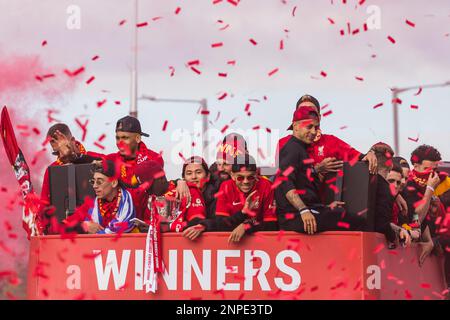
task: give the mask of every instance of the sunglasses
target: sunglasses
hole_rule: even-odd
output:
[[[392,184],[393,183],[394,183],[398,186],[401,185],[401,181],[393,179],[388,179],[388,182]]]
[[[248,182],[252,182],[256,180],[256,176],[254,175],[250,175],[252,176],[243,177],[245,176],[237,176],[236,179],[237,181],[242,182],[243,182],[246,178]]]
[[[96,186],[95,185],[99,186],[103,185],[106,181],[105,181],[101,179],[96,180],[94,179],[90,179],[89,182],[92,186]]]

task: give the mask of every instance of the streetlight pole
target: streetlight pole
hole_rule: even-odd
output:
[[[134,0],[135,17],[134,26],[133,25],[134,30],[133,53],[133,63],[131,72],[130,101],[130,108],[129,115],[138,118],[137,107],[137,76],[138,44],[138,32],[137,28],[138,20],[138,0]]]
[[[399,94],[408,91],[412,90],[432,88],[450,86],[450,81],[440,84],[421,85],[402,88],[395,88],[397,87],[392,88],[392,96],[393,116],[394,138],[394,146],[395,152],[398,156],[400,153],[399,128],[398,109],[399,100],[398,98]]]
[[[195,104],[200,105],[201,109],[202,121],[202,152],[206,151],[207,144],[208,138],[207,140],[208,123],[209,109],[208,111],[207,99],[196,100],[194,99],[182,99],[162,98],[158,98],[151,96],[144,95],[139,98],[145,100],[156,102],[180,103],[184,103]]]

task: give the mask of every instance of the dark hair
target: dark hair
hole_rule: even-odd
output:
[[[394,163],[397,162],[401,167],[402,168],[406,168],[410,169],[409,163],[408,162],[405,158],[397,156],[393,158]]]
[[[192,156],[184,162],[182,169],[182,178],[184,178],[187,165],[192,164],[201,164],[202,168],[204,169],[206,174],[209,174],[208,166],[204,159],[202,157],[198,156]]]
[[[401,166],[399,161],[397,161],[394,157],[392,160],[393,166],[391,170],[392,171],[394,171],[401,174],[403,177],[403,173],[402,166]]]
[[[411,163],[414,164],[421,164],[424,160],[433,161],[438,161],[442,160],[440,152],[435,148],[431,146],[425,144],[418,147],[412,152],[411,157]]]
[[[55,131],[59,131],[63,134],[69,138],[73,137],[72,136],[72,134],[69,128],[66,124],[62,123],[56,123],[49,128],[47,133],[47,137],[51,137],[57,132]]]
[[[110,160],[103,159],[101,162],[101,164],[96,164],[94,167],[92,171],[92,174],[96,173],[100,173],[108,177],[112,178],[116,178],[116,167],[114,162]]]
[[[238,172],[245,170],[250,171],[257,171],[256,161],[255,160],[252,156],[247,153],[246,154],[237,156],[234,160],[231,170],[235,173]]]
[[[390,169],[393,165],[393,161],[392,160],[394,153],[393,149],[387,144],[382,142],[378,142],[371,147],[371,150],[374,151],[377,158],[378,166],[380,168]]]

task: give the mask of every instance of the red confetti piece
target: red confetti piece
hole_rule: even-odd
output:
[[[198,60],[194,60],[190,61],[187,63],[189,66],[198,65],[200,64],[200,61]]]
[[[420,107],[416,105],[411,105],[411,107],[410,105],[411,109],[417,109]]]
[[[271,133],[272,132],[271,129],[266,127],[265,130],[266,128],[266,132]]]
[[[174,13],[176,14],[174,15],[178,15],[180,13],[181,9],[180,7],[177,7]]]
[[[377,245],[375,249],[373,250],[373,254],[377,254],[383,250],[385,246],[383,243],[379,243],[381,244]]]
[[[310,291],[311,292],[317,291],[318,290],[318,286],[315,286],[311,288]]]
[[[347,126],[343,126],[339,128],[341,129],[339,130],[343,130],[349,127]]]
[[[251,129],[255,130],[259,130],[260,129],[260,125],[256,125],[258,126],[255,126]]]
[[[200,75],[201,73],[201,71],[197,69],[196,68],[191,66],[190,69],[196,73]]]
[[[404,294],[405,292],[405,298],[408,299],[412,299],[412,295],[410,291],[406,289],[405,288]]]
[[[225,132],[229,127],[230,126],[226,125],[221,129],[221,133],[224,134]]]
[[[297,11],[297,6],[294,6],[293,10],[292,11],[292,16],[295,17],[296,9]]]
[[[324,116],[322,117],[326,117],[332,114],[333,112],[334,111],[330,110],[328,111],[322,115]]]
[[[105,100],[99,101],[97,103],[97,107],[100,108],[101,107],[106,103],[107,99],[103,99]]]
[[[218,76],[221,77],[227,77],[227,73],[218,73]]]
[[[83,132],[82,137],[82,142],[84,142],[86,137],[87,131],[87,126],[89,122],[89,120],[88,118],[84,124],[80,123],[82,122],[77,118],[75,118],[75,121],[76,123],[80,128]]]
[[[223,42],[217,42],[219,43],[215,43],[211,44],[212,49],[213,48],[222,47],[223,46]]]
[[[389,36],[387,37],[390,42],[394,44],[396,43],[396,41],[393,37]]]
[[[105,139],[106,135],[107,134],[102,134],[97,140],[101,142],[102,141]]]
[[[343,36],[344,36],[345,33],[343,29],[340,30],[340,35]]]
[[[210,113],[210,111],[208,110],[201,110],[200,114],[203,115],[209,115]]]
[[[173,77],[175,72],[175,68],[173,66],[169,66],[170,74],[171,77]]]
[[[136,27],[139,28],[143,27],[148,26],[148,22],[142,22],[144,23],[140,23],[136,24]]]
[[[419,137],[415,138],[408,137],[408,140],[412,141],[417,143],[419,141]]]
[[[98,251],[100,252],[89,254],[84,254],[81,256],[85,259],[94,259],[98,256],[102,254],[102,251]]]
[[[280,42],[279,49],[282,50],[284,49],[284,44],[283,40],[280,40]]]
[[[95,61],[100,57],[97,55],[95,56],[90,60]]]
[[[358,33],[359,33],[360,29],[359,31],[359,28],[356,29],[352,31],[352,35],[354,35]]]
[[[363,27],[364,32],[368,31],[368,27],[366,22],[365,24],[364,22]]]
[[[294,167],[293,166],[289,166],[288,168],[283,171],[282,175],[285,177],[289,176],[294,170]]]
[[[384,103],[378,103],[377,105],[373,106],[373,110],[374,109],[378,108],[384,105]]]
[[[113,102],[117,105],[121,105],[121,102],[119,101],[115,101]]]
[[[321,71],[320,73],[322,77],[327,77],[327,73],[325,71]]]
[[[360,0],[359,3],[359,5],[361,5],[366,1],[364,0]]]
[[[72,72],[66,69],[64,71],[65,74],[71,77],[72,77],[76,76],[85,71],[85,68],[83,67],[81,67]]]
[[[365,80],[361,77],[357,76],[355,76],[355,79],[359,81],[363,81]]]
[[[218,97],[218,100],[222,100],[227,97],[228,94],[226,92],[224,93]]]
[[[431,284],[427,283],[421,283],[421,285],[420,286],[425,289],[430,289],[432,287]]]
[[[412,22],[407,19],[406,20],[405,22],[407,22],[405,23],[412,27],[415,27],[415,23]]]
[[[121,26],[125,24],[126,20],[122,20],[119,22],[119,26]]]
[[[86,82],[86,84],[90,84],[93,80],[94,82],[95,77],[93,76],[91,76]]]
[[[33,128],[32,130],[36,135],[40,135],[40,130],[36,128]]]
[[[164,18],[159,16],[157,17],[152,18],[152,21],[156,21]]]
[[[168,124],[168,120],[165,120],[164,124],[163,125],[162,131],[166,131],[167,126]]]
[[[93,145],[101,149],[102,150],[106,149],[105,148],[104,146],[97,142],[92,143],[95,144]]]
[[[276,68],[274,69],[268,73],[268,75],[269,77],[278,72],[279,70],[279,68]]]
[[[45,39],[43,42],[42,40],[41,46],[43,46],[47,45],[47,41]]]
[[[327,267],[328,270],[330,270],[335,266],[336,262],[335,260],[331,260]]]
[[[395,104],[402,104],[402,100],[398,98],[394,98],[396,99],[392,99],[392,103]]]
[[[252,44],[256,46],[257,44],[257,42],[253,39],[249,39],[249,40]]]
[[[227,2],[234,5],[235,6],[237,6],[239,2],[234,0],[227,0]]]
[[[236,62],[235,60],[231,60],[227,62],[228,65],[232,65],[235,66]]]
[[[421,86],[416,94],[413,95],[417,96],[422,92],[422,88]]]
[[[328,20],[331,24],[335,24],[334,20],[330,18],[327,18]]]

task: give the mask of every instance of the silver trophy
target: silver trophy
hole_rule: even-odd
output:
[[[148,204],[149,209],[160,216],[160,223],[170,224],[178,218],[181,213],[180,209],[181,201],[173,197],[159,196],[152,196],[154,197],[149,197]]]

